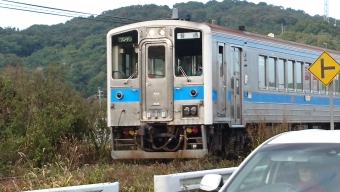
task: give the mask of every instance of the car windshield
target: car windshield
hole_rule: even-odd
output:
[[[311,191],[316,192],[328,192],[339,191],[340,187],[340,144],[270,144],[262,147],[244,166],[240,167],[240,171],[229,183],[226,191],[231,192],[274,192],[286,191],[307,192]]]

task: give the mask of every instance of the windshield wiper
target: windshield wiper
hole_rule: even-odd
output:
[[[128,77],[129,78],[125,80],[124,84],[127,84],[129,80],[138,74],[138,73],[137,69],[135,72]]]
[[[186,78],[189,83],[191,81],[186,74],[182,67],[179,65],[179,67],[178,67],[180,71]]]

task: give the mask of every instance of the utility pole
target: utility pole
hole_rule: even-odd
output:
[[[100,109],[101,109],[101,98],[103,95],[101,94],[104,92],[100,90],[100,87],[98,87],[98,96],[97,94],[98,97]]]
[[[329,0],[324,0],[324,21],[327,21],[329,24]]]

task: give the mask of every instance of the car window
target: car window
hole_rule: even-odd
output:
[[[339,191],[340,185],[340,144],[280,144],[278,145],[269,145],[263,147],[258,151],[239,168],[239,172],[232,179],[228,185],[226,192],[260,192],[283,191],[306,191],[307,189],[314,188],[313,191],[318,192],[326,192]]]
[[[267,177],[269,167],[268,162],[266,163],[262,163],[261,161],[261,163],[254,167],[254,169],[249,172],[249,173],[245,179],[240,186],[240,190],[245,190],[246,192],[248,188],[252,188],[255,186],[259,186],[265,183],[266,175]]]

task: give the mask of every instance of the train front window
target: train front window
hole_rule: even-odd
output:
[[[119,34],[112,37],[112,78],[115,79],[126,79],[131,78],[129,79],[137,78],[138,76],[137,70],[138,62],[138,32],[136,31],[132,31],[120,34]]]
[[[202,64],[202,57],[200,56],[184,56],[180,57],[176,57],[176,61],[175,72],[176,76],[198,76],[202,75],[202,69],[203,71]]]
[[[165,77],[165,47],[163,46],[150,46],[148,49],[148,77],[151,78],[161,78]]]
[[[198,30],[186,29],[180,28],[176,28],[175,31],[175,75],[179,77],[184,76],[201,76],[203,72],[202,53],[202,32]]]

